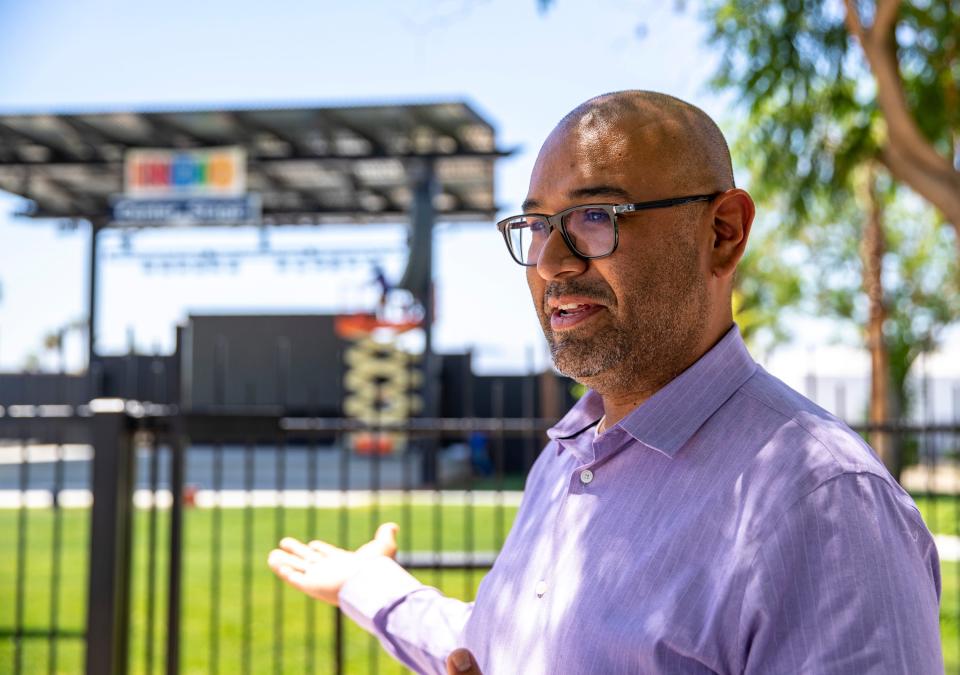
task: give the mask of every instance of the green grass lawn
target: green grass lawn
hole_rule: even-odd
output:
[[[958,521],[958,505],[960,505],[960,498],[947,495],[926,496],[914,494],[913,497],[919,508],[929,529],[934,533],[960,535],[960,521]]]
[[[335,612],[278,583],[266,565],[266,556],[283,533],[306,539],[313,535],[354,548],[370,538],[377,523],[390,519],[401,524],[400,543],[403,550],[496,551],[515,516],[515,508],[416,505],[344,509],[249,509],[192,509],[185,511],[185,542],[183,562],[181,669],[182,673],[208,673],[212,662],[219,663],[217,673],[242,673],[246,662],[251,673],[302,673],[332,671]],[[152,659],[155,672],[162,672],[166,627],[167,558],[164,543],[169,535],[169,512],[156,512],[157,557],[149,561],[149,512],[136,513],[132,596],[130,659],[132,673],[148,673],[148,581],[155,579]],[[61,511],[62,551],[57,613],[60,630],[82,631],[85,623],[88,527],[89,512],[82,508]],[[55,524],[53,510],[27,510],[25,574],[23,589],[23,625],[45,631],[51,624],[52,535]],[[0,510],[0,630],[11,630],[16,620],[17,534],[20,530],[18,511]],[[378,660],[380,673],[402,672],[365,633],[346,620],[344,647],[346,673],[369,673],[372,660]],[[450,596],[472,599],[483,572],[423,570],[415,573],[425,582],[438,587]],[[44,638],[31,638],[23,641],[22,666],[25,673],[47,673],[50,642]],[[82,673],[83,643],[77,639],[57,640],[57,673]],[[0,673],[13,672],[14,649],[11,637],[0,638]]]
[[[415,506],[405,507],[317,509],[186,510],[183,570],[181,672],[208,674],[216,661],[218,673],[242,674],[245,662],[251,673],[332,673],[335,611],[310,600],[276,582],[264,563],[268,552],[283,533],[309,539],[311,533],[351,548],[369,539],[377,523],[391,519],[401,524],[400,542],[402,550],[496,551],[516,514],[512,507]],[[148,580],[155,579],[153,672],[162,673],[166,623],[166,541],[169,534],[169,512],[159,511],[156,516],[157,554],[151,576],[148,557],[149,513],[136,513],[130,655],[131,673],[148,673],[147,608]],[[82,632],[85,621],[88,529],[89,511],[82,509],[61,510],[62,550],[57,612],[60,629]],[[52,559],[51,542],[56,523],[53,510],[31,510],[26,513],[26,570],[22,607],[25,627],[45,631],[50,624]],[[20,527],[20,512],[0,510],[0,632],[15,626],[17,552],[15,543]],[[944,562],[941,628],[948,673],[960,673],[960,570],[955,562]],[[376,662],[381,673],[403,672],[367,635],[344,620],[345,672],[368,673]],[[453,597],[472,598],[482,572],[424,570],[415,574]],[[947,534],[957,534],[956,499],[916,499],[932,530]],[[84,643],[81,639],[67,638],[56,641],[57,673],[82,673]],[[50,643],[44,638],[29,638],[22,645],[23,673],[47,673]],[[13,673],[14,647],[11,637],[0,637],[0,673]]]

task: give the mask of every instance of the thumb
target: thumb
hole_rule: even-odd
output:
[[[393,558],[395,557],[397,550],[397,534],[400,527],[395,523],[389,522],[380,525],[375,534],[374,539],[381,554]]]
[[[459,648],[450,653],[446,661],[446,669],[448,675],[482,675],[478,665],[470,651],[464,648]]]

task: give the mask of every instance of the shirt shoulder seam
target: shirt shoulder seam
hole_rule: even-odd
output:
[[[848,477],[865,477],[878,482],[887,490],[893,492],[897,502],[908,507],[897,495],[893,485],[882,476],[870,471],[862,471],[842,469],[840,473],[835,474],[824,479],[795,499],[776,519],[763,533],[758,535],[753,541],[756,549],[747,567],[748,571],[756,568],[756,561],[763,549],[766,542],[771,535],[778,530],[778,524],[814,493],[828,485]],[[743,638],[742,621],[747,584],[745,581],[741,589],[741,594],[738,612],[737,645],[737,657],[742,661]],[[922,515],[915,504],[908,504],[911,508],[911,514],[918,519],[920,524],[923,525]]]
[[[788,413],[766,400],[747,390],[747,385],[754,377],[750,377],[740,388],[741,392],[770,410],[780,415],[794,424],[806,434],[811,439],[819,445],[824,451],[828,453],[835,466],[841,473],[835,475],[842,475],[842,473],[848,472],[830,447],[825,443],[809,428],[794,415]],[[811,491],[820,485],[819,484],[810,490]],[[832,476],[824,480],[836,477]]]

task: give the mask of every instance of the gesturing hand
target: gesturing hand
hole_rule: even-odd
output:
[[[394,558],[397,550],[396,538],[398,527],[395,523],[385,523],[378,528],[373,539],[354,551],[345,550],[318,539],[305,544],[293,538],[288,537],[281,540],[278,549],[274,549],[268,556],[268,564],[274,573],[291,586],[313,597],[334,605],[338,605],[338,596],[341,588],[358,570],[363,560],[379,556]]]

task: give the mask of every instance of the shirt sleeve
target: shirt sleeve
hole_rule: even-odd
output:
[[[844,474],[828,481],[797,502],[774,525],[759,548],[744,593],[738,637],[745,673],[872,673],[918,675],[944,673],[939,628],[940,566],[934,542],[910,498],[882,478],[871,474]]]
[[[397,563],[390,558],[374,558],[364,562],[359,570],[341,589],[339,599],[341,610],[361,627],[376,636],[387,651],[406,666],[419,673],[446,673],[445,659],[458,645],[458,639],[473,608],[473,604],[446,597],[436,589],[422,584]]]

